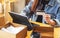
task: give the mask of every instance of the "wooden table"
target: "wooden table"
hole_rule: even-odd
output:
[[[34,29],[35,32],[40,32],[41,36],[41,38],[60,38],[60,27],[53,27],[49,25],[37,22],[29,21],[32,23],[37,25],[39,26],[35,26]],[[29,31],[27,32],[30,34],[33,32]],[[28,37],[30,38],[29,34]]]

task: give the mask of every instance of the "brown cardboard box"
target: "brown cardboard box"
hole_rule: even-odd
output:
[[[14,34],[15,31],[13,33],[10,33],[10,32],[5,32],[6,31],[0,30],[0,38],[25,38],[27,33],[27,27],[22,25],[20,27],[24,29],[20,30],[17,29],[18,30],[18,33],[16,33]],[[15,27],[15,28],[19,28],[19,27]],[[24,27],[24,28],[23,27]]]

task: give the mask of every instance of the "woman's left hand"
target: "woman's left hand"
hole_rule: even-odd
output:
[[[55,25],[56,23],[56,22],[52,20],[50,15],[49,14],[45,14],[44,16],[44,20],[47,21],[45,22],[51,25]]]

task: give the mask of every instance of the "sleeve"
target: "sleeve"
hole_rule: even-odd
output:
[[[20,15],[26,16],[29,12],[30,14],[31,9],[30,11],[33,1],[32,0],[28,3],[27,7],[26,5],[25,7],[20,13]]]
[[[53,20],[55,21],[57,26],[60,26],[60,8],[59,7],[56,17],[57,18]]]
[[[48,4],[50,6],[54,6],[54,5],[56,1],[57,0],[50,0]]]

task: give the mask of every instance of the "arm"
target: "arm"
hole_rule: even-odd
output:
[[[31,0],[27,6],[26,6],[22,12],[24,12],[24,14],[21,14],[28,17],[29,19],[32,15],[33,17],[34,12],[35,13],[38,2],[38,0]]]
[[[57,18],[53,20],[56,21],[56,25],[59,26],[60,26],[60,9],[59,7],[56,17]]]
[[[50,19],[49,15],[45,15],[45,17],[44,17],[46,22],[51,25],[56,26],[60,26],[60,9],[59,7],[57,14],[56,15],[56,19]]]
[[[30,11],[33,1],[34,0],[32,0],[27,4],[29,5],[25,6],[25,8],[21,11],[20,15],[26,16],[26,14],[30,13],[31,9]]]

